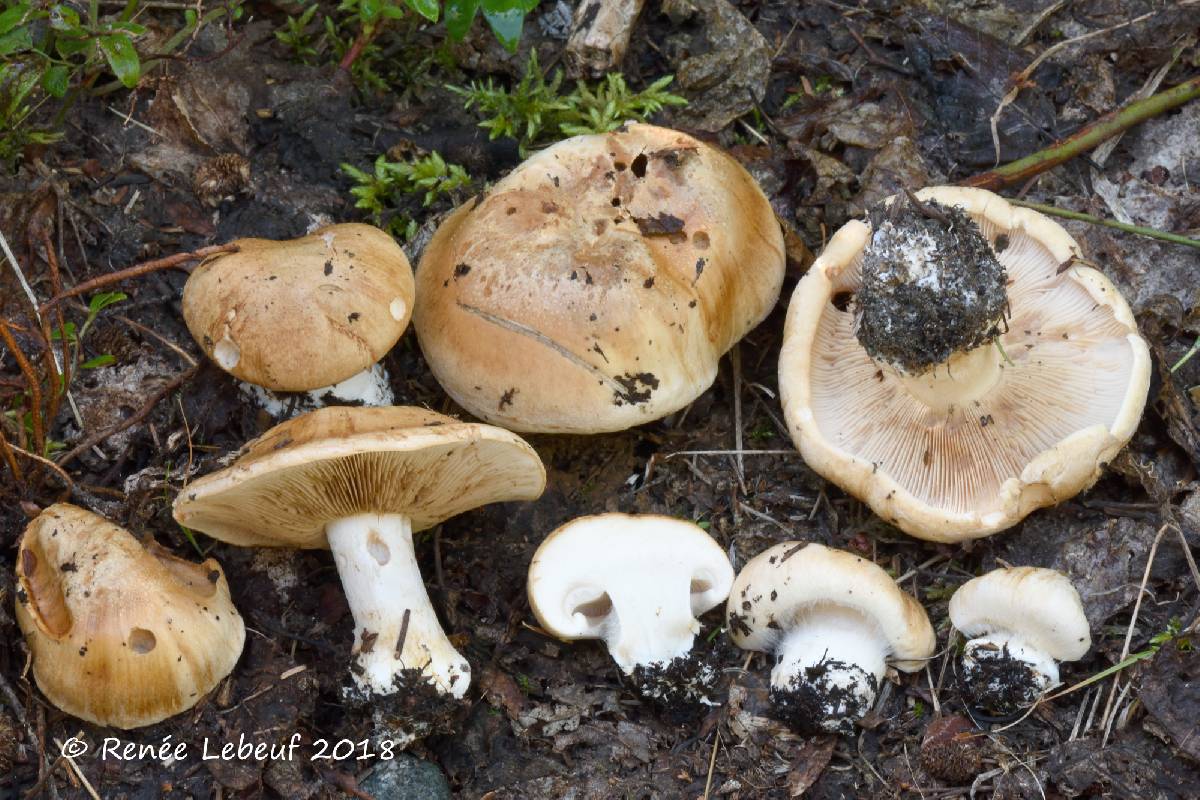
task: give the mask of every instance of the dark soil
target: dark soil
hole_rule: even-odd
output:
[[[1157,374],[1141,429],[1093,489],[996,537],[947,547],[906,537],[804,466],[781,423],[776,372],[784,310],[795,282],[835,228],[900,189],[958,180],[1037,150],[1120,104],[1167,64],[1163,89],[1198,74],[1195,8],[1142,0],[1078,0],[1049,15],[1019,47],[1010,44],[1047,4],[1038,0],[937,1],[917,4],[776,0],[649,0],[621,69],[636,87],[669,73],[692,106],[656,117],[726,146],[763,185],[788,233],[790,271],[778,309],[725,360],[716,383],[684,412],[634,430],[598,437],[530,436],[550,475],[540,501],[480,508],[418,536],[417,556],[448,634],[472,666],[473,683],[451,733],[429,736],[409,750],[441,771],[461,798],[950,798],[1200,798],[1197,714],[1195,627],[1200,599],[1184,549],[1200,546],[1200,421],[1191,388],[1200,383],[1200,357],[1171,370],[1200,333],[1198,251],[1081,223],[1064,224],[1130,301],[1154,353]],[[196,547],[221,562],[248,629],[244,654],[231,676],[191,711],[141,731],[104,730],[61,714],[37,692],[12,615],[15,544],[32,514],[63,496],[185,556],[198,555],[169,513],[175,493],[271,424],[193,344],[179,314],[184,270],[161,270],[120,285],[130,298],[103,313],[85,337],[83,358],[112,354],[115,364],[78,373],[70,383],[84,431],[64,404],[49,427],[70,482],[24,459],[24,482],[0,472],[0,677],[0,798],[90,796],[56,744],[80,735],[91,749],[73,763],[101,798],[358,796],[379,763],[374,711],[344,701],[354,627],[329,553],[239,549],[196,535]],[[144,79],[137,90],[80,99],[55,146],[31,151],[19,171],[0,178],[0,226],[39,300],[54,294],[42,232],[47,232],[67,287],[138,262],[246,236],[291,238],[322,222],[358,219],[340,163],[365,166],[390,148],[435,150],[468,168],[480,188],[516,162],[516,142],[491,141],[443,84],[514,77],[534,46],[543,65],[557,63],[564,41],[549,23],[559,4],[542,0],[514,57],[501,50],[481,23],[447,58],[412,66],[441,44],[441,27],[402,29],[380,42],[397,67],[393,94],[361,93],[330,65],[299,65],[273,35],[293,6],[257,2],[232,32],[206,28],[185,56]],[[884,566],[924,603],[941,638],[928,672],[888,676],[876,706],[848,736],[800,736],[771,718],[767,657],[737,652],[720,632],[722,609],[706,614],[696,648],[721,669],[715,708],[683,720],[640,698],[598,642],[563,644],[537,630],[525,596],[525,568],[544,535],[572,517],[605,511],[666,514],[702,521],[738,566],[777,541],[806,540],[852,550]],[[1002,562],[1054,567],[1072,576],[1093,626],[1094,650],[1062,671],[1068,687],[1140,652],[1134,665],[1003,724],[980,720],[981,771],[955,784],[934,778],[921,766],[920,745],[931,717],[968,711],[954,680],[946,602],[955,587]],[[1081,157],[1007,193],[1194,236],[1200,225],[1200,115],[1195,102],[1128,132],[1106,161]],[[433,380],[411,331],[385,359],[398,402],[461,415]],[[46,360],[26,298],[8,264],[0,266],[0,312],[39,372]],[[193,174],[207,159],[232,152],[249,160],[250,180],[211,208]],[[1048,57],[991,132],[990,119],[1015,74],[1053,44],[1117,26]],[[286,744],[297,736],[295,757],[203,759],[201,752],[244,741]],[[188,743],[186,758],[98,756],[106,737],[147,745]],[[29,387],[6,349],[0,349],[0,403],[18,410]],[[424,208],[418,195],[408,209],[423,225],[408,250],[413,259],[451,203]],[[182,13],[160,8],[148,17],[175,31]],[[61,305],[67,319],[82,325],[87,309],[75,300]],[[75,453],[86,435],[137,421]],[[1151,637],[1175,631],[1154,653]]]

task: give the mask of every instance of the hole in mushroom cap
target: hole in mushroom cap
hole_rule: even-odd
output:
[[[571,614],[581,614],[588,620],[589,624],[596,624],[605,618],[612,612],[613,606],[610,596],[606,592],[587,602],[576,605]]]
[[[839,311],[844,312],[848,310],[853,294],[848,291],[841,291],[833,294],[831,301],[835,308]]]
[[[407,305],[401,297],[396,297],[391,302],[389,308],[390,313],[394,320],[398,321],[403,318],[407,310]]]
[[[213,356],[219,366],[226,370],[231,370],[235,368],[240,360],[240,347],[226,336],[217,342],[213,350]]]
[[[640,154],[634,158],[630,168],[632,173],[638,178],[643,178],[646,173],[648,162],[648,157],[644,154]]]
[[[134,653],[141,654],[147,654],[155,649],[157,642],[156,637],[153,632],[142,628],[135,628],[130,631],[128,642],[130,648]]]
[[[221,574],[212,562],[197,563],[176,557],[156,543],[151,542],[146,545],[147,551],[156,558],[180,585],[183,589],[199,600],[210,598],[216,595]]]
[[[704,231],[696,231],[692,237],[692,243],[697,249],[704,250],[710,246],[710,236]]]
[[[387,545],[382,539],[376,531],[372,530],[368,537],[366,546],[368,552],[380,566],[384,566],[390,562],[390,551]]]

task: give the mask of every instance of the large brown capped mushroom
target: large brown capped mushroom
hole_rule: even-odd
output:
[[[26,529],[19,547],[17,619],[33,656],[33,673],[38,686],[54,706],[91,723],[127,729],[150,725],[192,707],[233,669],[244,645],[244,624],[232,602],[221,566],[213,558],[198,564],[175,557],[154,544],[144,548],[129,532],[86,510],[66,503],[47,507]]]
[[[990,191],[935,186],[918,192],[919,205],[901,197],[869,225],[855,219],[839,230],[795,290],[789,308],[779,369],[781,399],[791,434],[808,465],[871,506],[878,515],[914,536],[939,542],[986,536],[1014,525],[1033,509],[1063,501],[1092,484],[1136,430],[1148,392],[1151,359],[1128,305],[1105,275],[1078,262],[1079,248],[1066,231],[1042,214],[1013,206]]]
[[[284,241],[245,239],[235,241],[240,250],[206,259],[189,277],[183,293],[183,313],[189,329],[206,354],[225,371],[246,382],[273,391],[297,392],[323,389],[370,371],[405,332],[413,308],[414,280],[407,257],[390,235],[365,224],[340,224],[322,228],[305,237]]]
[[[475,416],[514,430],[585,433],[618,430],[657,419],[681,408],[701,394],[715,379],[718,359],[771,311],[779,295],[785,262],[782,234],[768,201],[749,174],[728,155],[685,134],[644,124],[631,124],[615,132],[571,138],[532,156],[485,195],[464,205],[440,226],[420,261],[414,323],[429,366],[450,396]]]

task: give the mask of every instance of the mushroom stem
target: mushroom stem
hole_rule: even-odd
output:
[[[357,686],[372,695],[388,695],[400,690],[409,674],[418,674],[442,692],[460,700],[470,683],[470,666],[448,641],[431,604],[415,558],[410,518],[399,514],[362,514],[339,519],[326,525],[326,532],[355,624],[355,660],[352,670]]]
[[[380,363],[376,364],[336,384],[299,393],[299,403],[296,395],[288,393],[277,393],[265,388],[246,382],[238,382],[242,392],[247,395],[261,408],[274,417],[279,417],[289,412],[306,411],[323,407],[328,403],[360,405],[370,407],[380,407],[393,405],[395,399],[386,370]]]
[[[1002,707],[1025,706],[1033,702],[1042,692],[1059,683],[1058,663],[1050,656],[1018,635],[1002,632],[997,632],[970,640],[965,646],[962,655],[962,664],[965,682],[970,686],[978,704]]]
[[[691,607],[690,586],[691,576],[686,574],[673,575],[660,573],[653,581],[617,581],[628,585],[608,585],[607,596],[613,607],[604,624],[603,636],[611,656],[625,674],[631,674],[636,667],[664,666],[676,659],[688,656],[700,627]]]
[[[999,350],[991,342],[964,352],[955,353],[945,364],[938,365],[924,373],[913,375],[895,366],[901,383],[911,395],[931,409],[943,412],[955,407],[961,408],[984,396],[999,382],[1003,368],[1003,358]]]
[[[836,732],[862,716],[874,705],[878,688],[886,673],[887,645],[879,630],[860,614],[850,609],[826,608],[814,611],[795,628],[784,635],[776,651],[778,661],[771,674],[772,693],[776,703],[786,707],[789,715],[802,714],[806,725]]]

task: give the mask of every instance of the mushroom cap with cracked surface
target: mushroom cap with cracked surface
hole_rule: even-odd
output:
[[[536,453],[524,440],[506,430],[477,423],[467,423],[416,407],[328,407],[282,422],[248,444],[233,465],[192,482],[176,497],[173,512],[179,523],[235,545],[328,548],[325,529],[329,522],[358,514],[402,514],[410,518],[413,531],[423,530],[465,511],[493,502],[536,499],[545,487],[545,470]]]
[[[222,567],[212,558],[199,564],[176,557],[152,543],[145,547],[124,529],[84,509],[64,503],[46,508],[26,529],[19,546],[17,619],[32,654],[34,676],[39,688],[53,704],[69,714],[92,723],[127,729],[153,724],[192,707],[231,671],[244,648],[244,624],[232,602]]]
[[[208,258],[193,271],[184,288],[182,310],[188,329],[209,358],[238,379],[275,391],[306,391],[334,385],[370,367],[387,353],[407,328],[414,303],[414,279],[408,259],[389,234],[370,225],[349,223],[324,227],[304,237],[283,241],[256,239],[235,240],[240,250]]]
[[[518,431],[591,433],[618,430],[657,419],[684,407],[713,383],[719,357],[768,315],[778,299],[785,266],[783,235],[768,201],[749,174],[730,156],[685,134],[645,124],[631,124],[614,132],[570,138],[532,156],[484,195],[464,204],[442,224],[425,250],[417,271],[418,293],[414,323],[424,353],[437,379],[455,401],[481,419]]]
[[[1079,247],[1066,231],[1043,214],[1014,206],[989,191],[956,187],[930,187],[916,193],[919,198],[962,209],[979,227],[1008,276],[1007,294],[1011,313],[994,342],[955,356],[916,381],[871,358],[855,336],[855,297],[872,228],[854,219],[838,231],[794,291],[788,310],[779,367],[781,401],[792,438],[808,466],[866,503],[886,521],[919,538],[947,542],[985,536],[1010,527],[1036,508],[1064,501],[1090,485],[1135,432],[1147,398],[1151,365],[1148,348],[1123,297],[1103,274],[1078,262]],[[951,395],[954,379],[987,360],[989,381],[975,383],[961,401]]]

